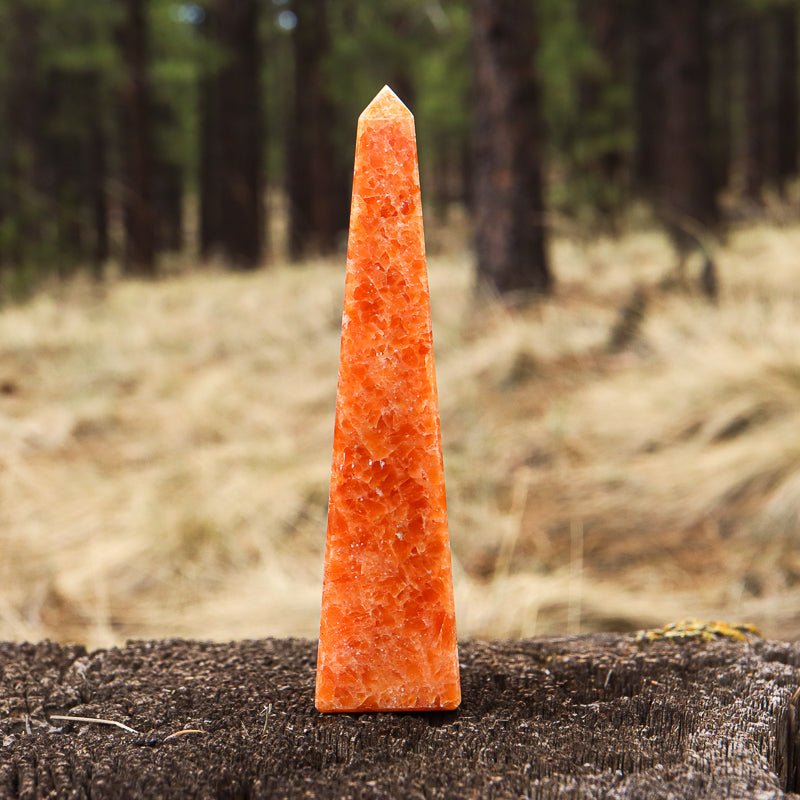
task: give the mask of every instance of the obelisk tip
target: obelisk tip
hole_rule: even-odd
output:
[[[399,113],[406,114],[413,118],[413,114],[388,85],[384,85],[381,89],[367,106],[362,113],[360,119],[375,117],[395,116]]]

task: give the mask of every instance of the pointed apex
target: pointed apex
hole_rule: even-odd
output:
[[[362,113],[361,118],[383,118],[389,116],[396,116],[400,114],[408,115],[413,118],[411,112],[389,86],[385,85],[365,109]]]

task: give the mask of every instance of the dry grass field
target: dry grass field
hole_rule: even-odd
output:
[[[541,305],[516,309],[473,300],[470,256],[450,250],[429,263],[460,637],[511,637],[570,631],[629,630],[691,616],[757,624],[766,635],[790,639],[800,635],[800,227],[741,229],[715,254],[721,282],[719,303],[711,304],[696,291],[661,286],[671,258],[666,242],[655,232],[584,243],[561,239],[552,244],[557,295]],[[0,314],[0,638],[81,641],[99,647],[134,637],[181,636],[216,639],[317,634],[344,265],[340,259],[292,267],[277,265],[249,275],[190,269],[157,283],[116,281],[99,290],[80,283],[58,286]],[[609,348],[612,330],[639,286],[639,328],[622,348]]]

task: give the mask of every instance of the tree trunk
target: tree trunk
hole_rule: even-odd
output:
[[[774,8],[771,15],[774,33],[776,65],[775,90],[775,138],[771,144],[775,153],[775,182],[781,195],[785,194],[787,181],[797,176],[799,171],[798,152],[800,145],[800,115],[798,105],[800,101],[800,65],[798,61],[798,10],[796,6],[788,4]]]
[[[547,261],[541,160],[542,154],[538,91],[533,62],[535,47],[533,3],[529,0],[510,0],[500,3],[489,0],[473,0],[472,11],[474,58],[474,120],[475,190],[474,199],[478,282],[501,294],[516,292],[550,292],[553,279]]]
[[[86,205],[84,192],[87,148],[85,135],[88,109],[85,76],[53,68],[47,75],[47,105],[51,118],[47,140],[49,183],[48,194],[57,227],[54,243],[56,266],[60,276],[66,278],[87,255],[87,232],[85,215]],[[72,121],[75,129],[58,131],[55,126],[66,120]]]
[[[108,203],[106,185],[108,173],[107,152],[107,137],[102,112],[101,94],[96,76],[93,76],[91,93],[93,100],[89,122],[89,156],[86,176],[87,184],[87,193],[90,199],[94,231],[94,236],[91,256],[93,276],[97,279],[103,278],[104,266],[109,257],[109,224]]]
[[[598,62],[589,74],[582,75],[579,85],[578,101],[580,117],[583,121],[581,136],[585,141],[588,155],[578,166],[584,177],[593,181],[588,198],[600,216],[612,231],[617,230],[616,218],[622,204],[622,171],[625,161],[621,143],[625,109],[618,98],[619,90],[625,81],[625,53],[627,0],[583,0],[578,7],[581,20]]]
[[[642,2],[636,0],[633,7],[634,75],[634,118],[635,140],[633,167],[634,182],[640,194],[652,201],[658,195],[658,143],[660,139],[660,129],[663,121],[664,85],[661,73],[665,47],[665,38],[658,22],[656,2]]]
[[[211,35],[222,51],[223,65],[211,79],[205,99],[207,117],[203,125],[203,163],[201,167],[201,186],[205,194],[215,190],[217,197],[204,197],[204,217],[203,252],[216,252],[233,265],[242,268],[254,268],[261,263],[263,240],[263,203],[261,99],[259,86],[260,52],[258,29],[261,3],[257,0],[217,0],[209,16]]]
[[[184,244],[183,229],[183,172],[181,166],[165,161],[158,161],[155,179],[155,207],[158,215],[157,234],[157,244],[159,250],[176,252],[181,250]]]
[[[287,189],[289,208],[288,250],[291,260],[298,260],[309,255],[323,255],[333,253],[347,213],[336,207],[343,193],[337,193],[333,141],[333,112],[324,65],[330,46],[325,0],[319,0],[313,5],[304,0],[294,4],[297,21],[292,38],[294,62],[294,108],[287,140],[288,158]]]
[[[697,228],[708,229],[717,226],[719,215],[714,187],[713,164],[711,156],[709,33],[709,0],[657,0],[661,28],[665,35],[665,48],[659,76],[663,83],[663,101],[658,143],[659,165],[659,199],[662,212],[681,252],[685,238],[697,242]]]
[[[723,190],[729,185],[733,155],[733,127],[734,53],[735,9],[729,0],[718,0],[712,6],[711,27],[711,109],[713,173],[713,181],[715,194]]]
[[[99,74],[95,68],[65,68],[43,51],[44,43],[51,44],[53,20],[46,17],[48,9],[37,3],[13,0],[8,9],[11,35],[0,44],[4,60],[0,93],[5,102],[0,115],[0,124],[5,135],[0,151],[0,214],[8,223],[4,240],[5,260],[35,265],[55,266],[62,275],[72,268],[96,257],[95,238],[106,237],[105,200],[102,189],[102,210],[97,205],[96,183],[104,183],[104,138],[101,133],[103,105],[99,96]]]
[[[46,117],[44,99],[40,78],[41,60],[41,27],[38,9],[20,0],[14,0],[9,7],[10,30],[14,33],[9,37],[5,81],[5,125],[6,143],[0,149],[6,172],[0,206],[5,217],[9,222],[4,243],[6,251],[0,258],[16,266],[27,260],[37,259],[45,236],[43,231],[45,184],[42,166],[43,138]]]
[[[765,177],[765,132],[766,104],[765,91],[766,87],[763,41],[764,32],[762,14],[754,10],[744,19],[742,27],[742,37],[745,95],[744,146],[744,196],[756,203],[761,203]]]
[[[180,165],[160,151],[155,154],[154,175],[154,205],[156,213],[156,246],[159,251],[180,251],[183,245],[183,171]],[[167,131],[175,125],[175,115],[173,109],[163,101],[156,104],[155,117],[160,131]]]
[[[147,0],[124,0],[125,18],[120,30],[119,39],[122,51],[124,74],[120,95],[120,132],[123,179],[122,199],[124,234],[124,269],[129,275],[154,276],[156,272],[156,221],[153,198],[153,160],[152,103],[148,72],[148,35],[146,15]]]
[[[198,111],[199,139],[199,246],[201,257],[206,260],[216,255],[222,239],[220,202],[222,194],[221,184],[220,127],[219,90],[216,72],[201,66],[198,91],[199,107]],[[203,25],[206,40],[210,45],[214,40],[214,31],[213,8],[209,6]]]

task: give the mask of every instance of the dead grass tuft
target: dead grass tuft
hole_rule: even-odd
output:
[[[660,236],[644,233],[590,243],[555,242],[556,297],[546,303],[512,309],[490,300],[475,306],[469,258],[453,255],[431,258],[430,275],[460,634],[496,637],[611,629],[634,630],[689,616],[746,620],[774,637],[800,634],[800,467],[800,330],[797,256],[800,228],[756,227],[738,233],[715,256],[720,282],[718,304],[708,304],[698,290],[670,291],[660,283],[671,256]],[[102,646],[132,637],[186,636],[223,639],[272,634],[315,636],[319,603],[344,267],[339,261],[275,267],[249,276],[198,270],[157,283],[115,282],[101,292],[76,283],[0,313],[0,523],[4,532],[4,557],[0,562],[0,637],[71,639]]]

